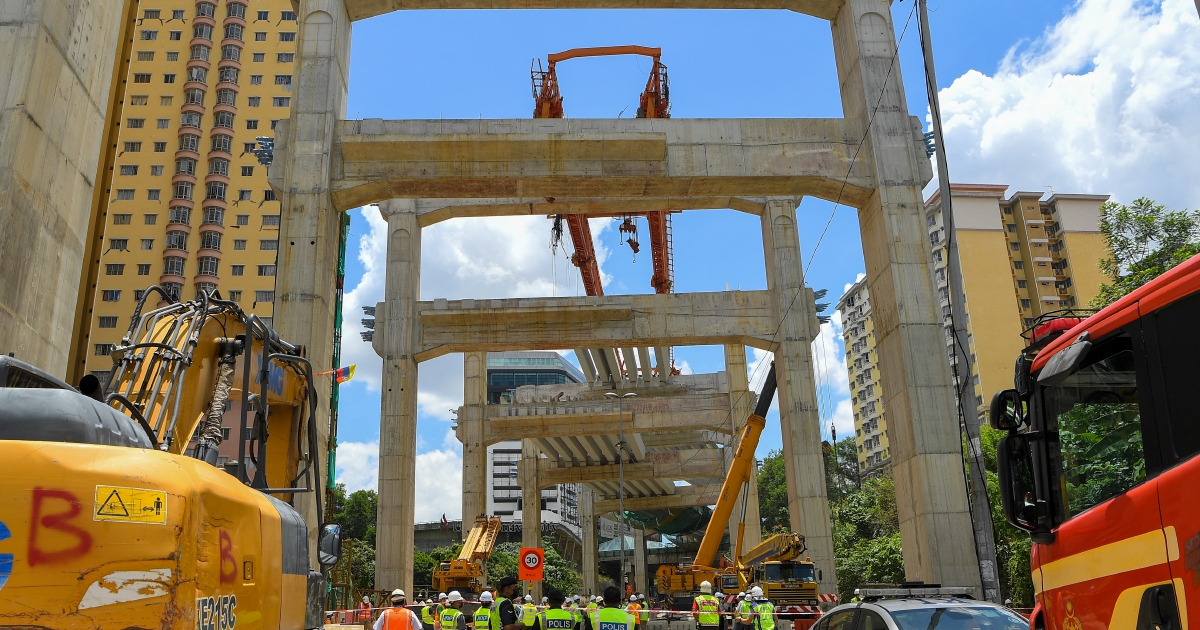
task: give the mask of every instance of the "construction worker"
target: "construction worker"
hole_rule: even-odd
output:
[[[630,613],[636,627],[640,622],[640,615],[641,607],[638,601],[638,596],[634,594],[630,596],[630,601],[625,610]]]
[[[363,595],[360,603],[358,604],[355,616],[355,621],[362,623],[370,622],[372,615],[371,611],[372,607],[368,595]]]
[[[755,630],[775,630],[776,622],[776,614],[773,604],[764,597],[761,587],[756,586],[750,591],[755,602],[754,606],[755,620]]]
[[[538,613],[538,607],[534,604],[532,595],[526,594],[524,598],[524,604],[522,607],[522,612],[521,619],[523,624],[528,628],[532,626]]]
[[[633,616],[620,608],[622,596],[621,591],[615,585],[604,588],[603,595],[603,607],[590,611],[585,617],[585,627],[581,630],[634,630]]]
[[[533,625],[533,630],[574,630],[576,622],[576,616],[570,611],[562,607],[566,599],[561,590],[557,589],[552,589],[548,591],[546,598],[547,608],[538,614]]]
[[[499,630],[499,616],[493,608],[494,598],[491,592],[485,590],[479,597],[480,606],[475,612],[473,618],[475,630]]]
[[[423,625],[428,627],[429,630],[435,630],[437,626],[437,619],[436,606],[432,603],[428,601],[424,601],[420,613]]]
[[[467,630],[467,620],[465,615],[461,611],[464,601],[460,593],[456,590],[450,592],[447,596],[447,604],[440,616],[440,627],[444,630]]]
[[[496,609],[500,619],[501,630],[524,630],[525,626],[522,622],[515,605],[511,598],[515,597],[520,588],[520,582],[514,577],[508,576],[501,579],[499,583]]]
[[[435,623],[435,630],[440,630],[441,615],[448,606],[447,603],[447,594],[443,592],[438,594],[438,603],[435,605],[433,610]]]
[[[644,627],[645,623],[648,622],[649,612],[649,606],[646,601],[646,596],[643,594],[638,594],[637,596],[639,608],[641,609],[640,622]]]
[[[752,595],[740,591],[736,605],[735,626],[736,630],[749,630],[754,623]]]
[[[698,626],[702,630],[718,630],[720,623],[720,603],[712,594],[712,586],[710,582],[704,580],[700,585],[701,594],[694,598],[692,612]]]
[[[589,602],[585,609],[585,613],[589,614],[593,612],[599,608],[598,601],[598,597],[593,596],[589,598]]]
[[[422,630],[423,626],[415,613],[406,607],[406,597],[402,589],[395,589],[390,596],[391,608],[385,609],[373,625],[373,630]]]

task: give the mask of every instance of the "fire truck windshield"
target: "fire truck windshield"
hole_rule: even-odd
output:
[[[1063,483],[1058,488],[1066,493],[1056,502],[1060,522],[1105,500],[1124,492],[1145,479],[1146,473],[1142,440],[1134,355],[1129,335],[1122,334],[1097,344],[1090,351],[1079,369],[1059,384],[1042,388],[1042,400],[1048,428],[1058,431],[1059,438],[1056,461]]]
[[[809,582],[816,581],[814,567],[810,564],[799,564],[788,562],[775,563],[765,565],[765,581],[786,581]]]

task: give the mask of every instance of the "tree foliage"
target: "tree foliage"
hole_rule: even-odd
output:
[[[371,490],[359,490],[347,495],[344,484],[337,484],[334,489],[332,501],[333,521],[341,526],[343,539],[355,541],[353,558],[351,568],[356,588],[374,588],[376,534],[375,533],[378,508],[378,497],[376,492]]]
[[[790,531],[790,525],[785,468],[781,450],[773,450],[767,455],[757,473],[757,482],[760,517],[762,521],[762,529],[764,536],[776,533],[785,533]]]
[[[1098,294],[1092,301],[1092,306],[1100,308],[1111,303],[1200,252],[1200,211],[1172,211],[1148,198],[1142,197],[1127,205],[1108,201],[1101,206],[1100,230],[1111,255],[1100,261],[1100,268],[1109,281],[1101,284]]]
[[[567,594],[578,592],[582,579],[571,567],[569,563],[554,549],[552,539],[546,537],[541,541],[544,550],[543,591],[556,588]],[[518,576],[518,556],[521,545],[517,543],[502,543],[496,547],[488,561],[488,584],[494,586],[505,576]]]

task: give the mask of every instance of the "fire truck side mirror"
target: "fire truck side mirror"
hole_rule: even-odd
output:
[[[1024,405],[1018,392],[1014,389],[997,392],[991,402],[989,412],[989,422],[994,429],[1004,431],[1014,431],[1020,428],[1025,422]]]
[[[1038,530],[1040,512],[1033,481],[1033,463],[1029,443],[1025,435],[1010,433],[999,441],[997,452],[997,470],[1002,508],[1007,521],[1015,527],[1028,532]]]
[[[323,526],[318,543],[318,560],[321,565],[325,567],[336,565],[340,558],[341,545],[342,541],[340,527],[338,524],[327,524]]]

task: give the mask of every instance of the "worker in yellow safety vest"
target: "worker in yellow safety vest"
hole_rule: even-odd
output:
[[[741,592],[738,596],[738,600],[736,604],[736,612],[735,619],[736,623],[735,630],[750,630],[754,623],[752,594]]]
[[[599,608],[598,601],[598,597],[594,596],[589,597],[589,602],[585,608],[585,612],[589,614]]]
[[[433,608],[434,626],[435,630],[441,630],[441,615],[448,606],[447,603],[447,594],[443,592],[438,594],[438,601]]]
[[[421,617],[422,625],[428,630],[434,630],[437,624],[437,620],[435,610],[435,604],[429,601],[425,601],[422,606],[421,611]]]
[[[473,618],[475,630],[500,630],[499,616],[493,608],[494,598],[491,592],[485,591],[479,596],[480,606],[475,612]]]
[[[603,607],[590,610],[585,618],[585,627],[581,630],[634,630],[634,619],[632,615],[620,608],[622,596],[621,591],[615,586],[608,586],[603,592]]]
[[[775,630],[776,624],[776,616],[773,604],[763,596],[763,592],[761,588],[756,586],[752,589],[751,594],[755,601],[754,607],[755,619],[755,630]]]
[[[414,613],[406,607],[406,596],[402,589],[396,589],[390,594],[391,608],[385,609],[373,625],[373,630],[422,630],[422,624]]]
[[[538,607],[534,604],[532,595],[526,594],[524,598],[524,602],[521,613],[521,621],[527,628],[532,626],[538,613]]]
[[[461,595],[458,591],[451,591],[447,597],[447,601],[448,607],[444,608],[440,617],[440,627],[445,630],[467,630],[467,620],[465,615],[461,611],[464,601]]]
[[[720,602],[712,594],[712,586],[710,582],[704,580],[700,585],[701,594],[694,598],[693,605],[693,615],[700,630],[718,630],[720,623]]]

